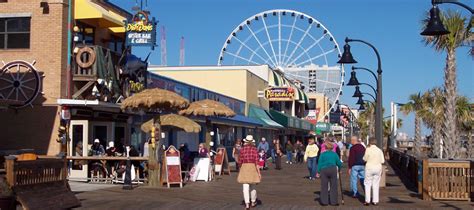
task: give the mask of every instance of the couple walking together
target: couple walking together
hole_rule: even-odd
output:
[[[358,190],[358,182],[360,181],[365,191],[365,200],[364,205],[368,205],[372,202],[373,205],[377,205],[379,202],[379,190],[380,180],[382,172],[382,165],[384,162],[384,156],[382,150],[376,146],[376,140],[373,136],[369,140],[369,145],[367,148],[363,145],[358,137],[354,136],[350,138],[352,146],[350,150],[349,155],[348,166],[349,168],[348,172],[350,176],[350,184],[352,192],[352,197],[356,199],[359,195]]]
[[[351,139],[352,148],[351,146],[348,162],[351,186],[353,197],[357,199],[358,193],[357,184],[359,179],[364,183],[365,189],[365,201],[364,205],[368,205],[371,201],[376,206],[379,201],[379,184],[382,171],[382,165],[384,161],[383,151],[376,146],[376,138],[369,138],[369,145],[366,149],[361,143],[358,137],[354,136]],[[321,205],[325,206],[329,204],[336,206],[338,205],[338,189],[337,185],[338,179],[338,171],[341,170],[342,164],[340,157],[335,151],[337,145],[331,141],[327,141],[321,145],[321,153],[318,155],[320,148],[315,144],[314,139],[310,138],[305,153],[304,159],[308,164],[309,173],[310,173],[309,179],[315,179],[316,175],[316,171],[320,174],[321,182],[321,186],[320,199]]]

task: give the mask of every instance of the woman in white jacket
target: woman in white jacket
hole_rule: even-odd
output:
[[[379,202],[379,191],[380,179],[382,172],[382,165],[384,162],[384,156],[382,150],[376,146],[376,140],[373,136],[369,140],[369,145],[366,149],[363,159],[366,163],[365,168],[365,178],[364,182],[365,188],[365,201],[364,205],[369,205],[371,201],[371,190],[373,195],[372,201],[373,205],[377,205]]]

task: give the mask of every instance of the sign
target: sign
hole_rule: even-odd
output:
[[[164,158],[164,166],[165,164],[166,174],[165,178],[168,187],[169,189],[171,184],[179,184],[182,189],[183,184],[182,183],[182,176],[180,158],[180,153],[175,147],[171,145],[164,153],[165,157]]]
[[[315,126],[316,130],[323,131],[321,132],[326,132],[330,131],[331,128],[329,123],[322,122],[318,122]]]
[[[153,17],[151,21],[148,16],[149,12],[147,11],[139,11],[133,16],[132,20],[125,21],[126,41],[127,46],[149,46],[153,48],[156,46],[156,22]]]
[[[305,118],[305,119],[313,124],[316,124],[317,122],[320,110],[320,108],[318,108],[309,110],[308,109],[308,113],[306,117]]]
[[[217,153],[215,159],[215,172],[219,174],[220,175],[222,175],[223,172],[227,172],[228,175],[230,175],[230,169],[227,155],[226,148],[222,147],[217,149]]]
[[[291,87],[271,87],[264,90],[264,96],[267,100],[272,101],[293,101],[295,96],[295,89]]]

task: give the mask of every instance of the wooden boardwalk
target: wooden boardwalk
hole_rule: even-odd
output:
[[[224,175],[211,182],[200,182],[190,183],[181,188],[151,188],[144,186],[140,186],[131,191],[122,190],[120,185],[108,188],[90,191],[77,191],[76,195],[81,201],[83,209],[211,209],[243,209],[242,200],[242,186],[236,182],[236,172],[230,176]],[[262,173],[263,178],[262,183],[257,186],[258,197],[263,203],[254,209],[314,209],[322,207],[318,203],[320,184],[319,180],[311,181],[304,178],[308,173],[305,165],[287,165],[280,171],[270,169]],[[323,207],[327,209],[360,209],[364,208],[377,209],[474,209],[474,203],[463,201],[424,201],[418,198],[417,194],[407,189],[390,168],[387,174],[387,186],[380,191],[380,205],[367,207],[363,206],[363,197],[356,199],[350,197],[347,169],[345,167],[342,172],[345,205],[334,207]],[[363,193],[360,188],[359,192]]]

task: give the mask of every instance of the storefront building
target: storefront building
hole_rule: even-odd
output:
[[[75,0],[70,9],[67,0],[42,2],[30,0],[9,0],[0,2],[0,59],[7,63],[2,68],[3,73],[0,77],[0,100],[16,101],[18,105],[13,105],[0,111],[1,151],[12,151],[22,149],[33,149],[35,153],[42,155],[56,155],[61,152],[71,155],[87,155],[87,149],[96,137],[105,145],[107,141],[129,142],[135,131],[129,115],[121,113],[118,103],[125,97],[119,73],[119,62],[125,50],[125,20],[133,18],[131,14],[106,0]],[[70,10],[72,21],[71,42],[68,42],[68,18]],[[84,148],[82,154],[75,154],[74,147],[80,142]],[[69,128],[70,138],[64,138],[65,127]],[[70,54],[71,58],[70,72],[68,68],[68,58]]]
[[[254,135],[258,139],[264,137],[268,140],[279,137],[281,141],[303,139],[305,135],[314,130],[314,126],[305,120],[302,119],[304,115],[306,105],[309,101],[307,96],[296,84],[289,81],[280,74],[272,70],[266,65],[260,66],[189,66],[173,67],[151,66],[147,69],[150,73],[166,77],[201,88],[214,91],[217,93],[238,99],[245,103],[245,108],[244,112],[245,116],[258,120],[262,125],[254,130],[249,130],[249,133]],[[285,101],[273,101],[264,95],[266,90],[275,91],[271,88],[286,90],[288,88],[294,96]],[[272,114],[273,111],[288,120],[286,122],[278,122]]]
[[[23,149],[31,149],[40,154],[57,155],[61,149],[61,145],[56,142],[60,120],[59,114],[60,108],[55,101],[66,96],[66,87],[67,15],[68,7],[60,2],[49,5],[47,9],[40,7],[39,1],[29,0],[9,0],[0,2],[0,58],[6,65],[0,64],[3,73],[0,77],[0,99],[16,101],[16,105],[8,109],[0,110],[0,149],[5,155],[12,151]]]
[[[224,145],[229,153],[231,151],[236,139],[242,139],[248,134],[254,134],[258,129],[263,126],[263,123],[255,119],[245,115],[245,109],[246,105],[244,101],[209,90],[201,88],[163,76],[152,73],[150,72],[148,88],[158,88],[168,90],[176,93],[187,99],[191,102],[209,99],[221,102],[233,110],[237,115],[231,118],[219,117],[211,117],[209,119],[212,124],[212,130],[206,130],[205,119],[202,117],[192,117],[192,119],[201,125],[201,132],[197,133],[187,133],[179,129],[167,128],[163,129],[164,144],[168,146],[171,145],[178,146],[181,144],[187,144],[189,149],[192,151],[197,151],[198,143],[205,143],[205,133],[208,132],[212,134],[213,141],[216,146]],[[153,116],[149,115],[147,116],[141,116],[144,121]]]

